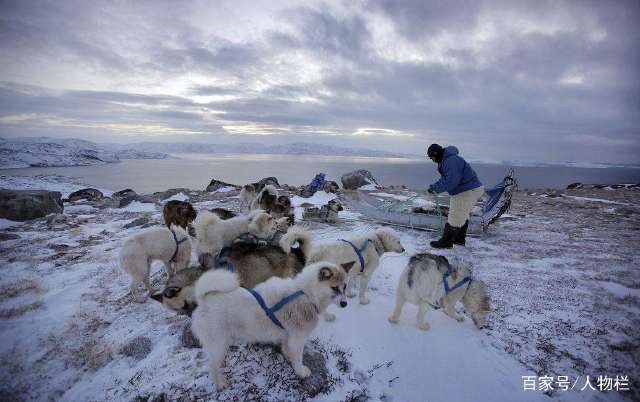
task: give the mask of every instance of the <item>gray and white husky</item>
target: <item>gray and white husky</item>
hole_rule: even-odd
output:
[[[461,260],[455,259],[451,265],[452,273],[446,278],[448,287],[452,289],[449,293],[445,292],[444,277],[450,264],[446,257],[423,252],[412,257],[400,277],[396,294],[396,303],[395,310],[389,318],[390,323],[398,323],[403,305],[408,302],[418,306],[417,321],[417,328],[427,331],[430,327],[425,318],[426,313],[432,308],[442,307],[445,313],[452,318],[460,322],[465,318],[457,314],[454,309],[455,303],[461,299],[466,311],[471,317],[477,328],[482,328],[486,323],[486,317],[490,310],[489,299],[485,284],[480,280],[473,278],[470,268]],[[471,280],[454,289],[464,278],[470,278]]]
[[[324,205],[320,208],[315,207],[305,208],[303,212],[303,220],[313,220],[326,222],[331,223],[339,223],[339,211],[344,210],[341,203],[338,199],[334,199],[329,201],[326,205]]]
[[[236,343],[273,343],[281,345],[281,350],[299,377],[304,378],[311,374],[311,370],[303,364],[302,360],[305,341],[318,324],[319,316],[332,301],[338,302],[338,297],[343,308],[347,304],[344,295],[348,270],[353,266],[354,262],[340,266],[326,262],[319,262],[305,267],[295,278],[272,278],[256,286],[255,291],[263,298],[265,306],[273,306],[294,293],[300,295],[273,313],[278,321],[272,321],[251,293],[246,289],[240,288],[237,275],[228,271],[218,270],[205,273],[196,283],[195,292],[198,305],[193,315],[193,332],[201,342],[209,360],[209,374],[218,390],[227,387],[227,379],[222,369],[228,347]]]

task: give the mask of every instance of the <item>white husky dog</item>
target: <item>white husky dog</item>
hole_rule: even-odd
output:
[[[239,237],[242,233],[248,233],[260,239],[268,239],[273,235],[275,223],[273,218],[265,212],[260,210],[256,210],[247,215],[240,216],[224,220],[219,217],[215,214],[207,211],[203,211],[199,213],[193,224],[198,242],[196,250],[200,261],[204,255],[210,255],[214,256],[218,254],[224,246],[229,245]]]
[[[251,204],[256,197],[256,193],[254,185],[248,184],[243,186],[239,194],[239,197],[243,207],[249,210],[251,209]]]
[[[356,265],[349,273],[348,297],[355,297],[355,277],[360,275],[359,303],[364,305],[370,303],[365,295],[369,281],[379,264],[380,258],[384,253],[389,252],[403,253],[405,250],[400,241],[399,235],[392,228],[382,227],[368,233],[346,237],[342,240],[324,240],[311,243],[311,250],[307,262],[328,261],[338,264],[356,260]],[[327,312],[324,317],[329,321],[335,320],[335,315]],[[363,258],[361,263],[358,254]],[[357,253],[354,246],[360,251]]]
[[[485,284],[480,280],[473,278],[469,268],[461,259],[455,259],[451,265],[451,270],[448,274],[449,262],[446,257],[423,252],[412,257],[400,277],[396,294],[396,303],[395,310],[389,318],[390,323],[398,323],[403,305],[407,302],[418,305],[417,322],[418,329],[427,330],[431,327],[425,319],[426,313],[432,308],[442,308],[447,315],[460,322],[464,320],[463,316],[456,314],[454,307],[457,301],[461,300],[467,312],[471,317],[476,327],[481,328],[486,324],[486,317],[489,312],[489,299]],[[448,293],[445,288],[444,280],[447,282]]]
[[[150,285],[149,278],[151,261],[160,260],[164,263],[166,272],[169,278],[179,270],[186,268],[189,264],[191,256],[191,242],[188,234],[181,226],[171,225],[171,229],[164,227],[156,227],[147,229],[131,236],[124,241],[119,257],[120,265],[132,278],[130,289],[131,293],[135,300],[141,302],[146,299],[146,295],[139,295],[136,287],[142,282],[151,295],[153,291]]]
[[[256,297],[248,289],[240,288],[237,275],[224,270],[208,271],[195,284],[195,294],[198,304],[193,314],[192,329],[202,344],[209,359],[209,374],[218,390],[227,387],[227,381],[221,367],[227,350],[230,345],[237,342],[273,343],[280,344],[284,355],[291,363],[296,374],[303,378],[310,375],[310,369],[302,364],[303,350],[305,340],[318,324],[318,316],[333,300],[344,295],[347,273],[355,262],[351,262],[342,266],[326,262],[321,262],[307,266],[294,278],[272,278],[256,286],[254,290],[261,297],[266,308],[269,309],[288,297],[294,295],[291,300],[278,310],[271,310],[276,320],[270,319]],[[342,297],[341,306],[346,306],[346,299]]]

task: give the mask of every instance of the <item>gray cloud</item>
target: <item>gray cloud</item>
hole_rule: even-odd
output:
[[[415,152],[433,141],[456,144],[477,158],[563,160],[640,163],[640,82],[636,76],[640,68],[640,2],[495,2],[393,1],[373,0],[360,3],[342,2],[296,5],[273,3],[269,8],[242,2],[222,3],[213,11],[209,3],[137,2],[133,3],[39,2],[1,2],[0,24],[0,135],[84,135],[109,141],[123,141],[148,135],[216,141],[255,141],[251,130],[272,136],[259,136],[260,141],[273,142],[309,140],[330,144],[377,147],[402,152]]]

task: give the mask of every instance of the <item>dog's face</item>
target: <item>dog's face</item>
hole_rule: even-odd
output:
[[[342,205],[340,201],[336,199],[335,199],[328,201],[328,205],[327,203],[329,209],[335,212],[343,211],[343,209]]]
[[[275,229],[281,232],[286,232],[288,228],[290,225],[290,221],[289,217],[283,217],[276,220],[275,221]]]
[[[330,288],[332,300],[338,304],[343,308],[347,306],[346,289],[348,273],[350,269],[354,266],[355,260],[338,266],[333,264],[326,264],[318,270],[318,280],[321,285]]]
[[[191,204],[187,202],[183,202],[183,204],[178,207],[178,210],[181,215],[185,218],[187,223],[191,223],[192,222],[196,219],[197,215],[197,211],[195,209]]]
[[[384,248],[385,252],[390,252],[403,253],[405,250],[400,241],[399,235],[392,229],[387,227],[376,229],[376,234],[378,238],[381,242]]]
[[[284,209],[288,209],[291,208],[291,202],[289,197],[285,195],[282,195],[277,198],[277,204],[281,205]]]
[[[264,192],[261,197],[260,202],[260,207],[265,210],[269,211],[273,209],[273,208],[276,203],[277,198],[275,195],[268,192]]]
[[[167,286],[162,292],[154,294],[150,297],[155,300],[163,304],[165,307],[178,313],[186,315],[190,317],[197,305],[193,296],[193,286],[182,287],[174,286]]]
[[[256,215],[252,220],[250,226],[250,231],[256,232],[264,234],[268,234],[273,232],[275,227],[275,221],[273,217],[269,214],[265,212],[263,212]]]

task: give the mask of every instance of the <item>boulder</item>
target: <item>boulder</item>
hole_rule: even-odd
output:
[[[311,375],[308,377],[302,380],[302,388],[308,396],[312,398],[318,395],[318,394],[326,392],[329,388],[329,374],[326,365],[326,361],[322,353],[317,352],[308,352],[303,354],[303,364],[307,366],[311,371]]]
[[[232,184],[231,184],[214,179],[212,179],[206,189],[207,192],[212,192],[225,187],[234,187],[239,188],[239,186]]]
[[[370,184],[378,185],[377,181],[373,177],[370,171],[362,169],[347,173],[341,176],[341,180],[343,188],[352,190]]]
[[[0,241],[16,240],[21,238],[17,234],[4,232],[0,232]]]
[[[583,184],[578,182],[574,182],[576,183],[572,183],[567,186],[566,189],[579,189],[583,187]]]
[[[156,192],[151,196],[159,201],[162,201],[167,199],[177,194],[182,193],[186,195],[190,192],[190,190],[186,188],[174,188],[161,192]]]
[[[70,194],[67,200],[70,202],[72,202],[84,199],[90,201],[99,200],[103,198],[104,196],[102,192],[94,188],[86,188],[74,192]]]
[[[322,189],[326,192],[329,193],[335,193],[339,190],[339,186],[337,182],[333,181],[326,181],[324,184]]]
[[[0,190],[0,218],[4,218],[16,221],[24,221],[43,217],[51,213],[62,213],[64,208],[61,198],[61,192],[42,190]]]
[[[115,192],[112,194],[112,198],[117,199],[121,199],[126,197],[135,196],[138,194],[133,190],[131,189],[125,189],[120,191]]]
[[[277,178],[273,177],[266,177],[255,183],[252,183],[256,190],[256,192],[260,192],[266,185],[273,185],[280,188],[280,184],[278,182]]]

